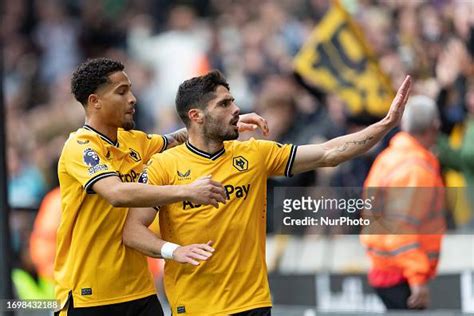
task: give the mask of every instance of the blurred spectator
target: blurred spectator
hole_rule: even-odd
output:
[[[161,131],[169,132],[177,128],[177,121],[174,109],[174,100],[177,88],[181,82],[188,78],[209,71],[208,62],[205,55],[209,36],[206,28],[201,27],[193,8],[188,6],[176,6],[170,10],[168,21],[168,30],[157,35],[152,34],[153,28],[152,17],[145,15],[135,16],[127,39],[130,56],[144,63],[154,70],[152,82],[151,94],[147,99],[149,103],[145,105],[146,111],[155,117]]]
[[[471,210],[474,208],[474,132],[474,80],[471,80],[465,96],[465,102],[468,113],[465,126],[465,134],[463,138],[462,144],[459,149],[453,149],[449,144],[447,137],[441,137],[438,142],[439,158],[443,166],[462,172],[465,176],[467,187],[466,195],[468,198],[470,212],[469,217],[471,220],[469,227],[474,229],[474,217]]]
[[[36,217],[30,239],[30,254],[39,276],[40,276],[52,284],[54,279],[53,273],[54,271],[54,261],[56,249],[56,232],[60,223],[61,211],[61,198],[59,186],[48,193],[43,200]]]
[[[440,253],[442,234],[445,226],[443,210],[444,200],[443,183],[441,178],[439,162],[430,149],[435,144],[440,126],[439,115],[434,101],[425,96],[416,96],[409,99],[401,124],[402,131],[393,137],[388,148],[381,153],[373,164],[365,183],[369,196],[374,195],[382,205],[376,210],[369,210],[374,213],[380,208],[381,216],[388,229],[371,229],[372,234],[361,235],[361,242],[365,246],[372,265],[368,276],[369,282],[388,309],[424,309],[428,307],[429,299],[428,281],[435,276]],[[372,228],[382,221],[376,221],[375,214],[370,214]]]
[[[126,45],[126,30],[127,26],[125,22],[124,15],[126,11],[126,1],[85,0],[80,2],[79,7],[80,29],[79,41],[82,51],[86,57],[98,57],[103,56],[108,49],[115,48],[120,48],[124,49]]]
[[[14,246],[14,250],[12,278],[15,293],[17,298],[24,299],[50,299],[54,297],[54,287],[51,281],[39,275],[30,255],[31,246],[29,240],[34,213],[30,210],[24,210],[16,209],[11,218],[11,223],[13,230]]]
[[[38,206],[41,200],[43,195],[46,191],[46,185],[42,174],[38,168],[27,159],[20,155],[20,154],[14,147],[10,147],[8,151],[8,172],[9,176],[8,183],[8,190],[9,204],[14,208],[34,208]]]
[[[38,19],[34,34],[34,39],[36,43],[41,50],[40,65],[40,70],[41,78],[46,84],[50,84],[66,75],[71,73],[75,65],[79,62],[80,56],[79,48],[77,43],[78,35],[77,25],[71,18],[66,15],[64,6],[60,1],[54,0],[35,0],[35,9]]]

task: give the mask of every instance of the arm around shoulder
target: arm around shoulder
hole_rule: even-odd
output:
[[[218,182],[212,180],[210,176],[201,177],[191,184],[181,185],[151,185],[140,183],[127,183],[121,182],[117,176],[111,176],[99,180],[92,185],[92,189],[115,207],[153,207],[188,200],[194,203],[212,205],[218,209],[218,203],[225,203],[225,192],[223,186]]]
[[[92,185],[92,189],[115,207],[152,207],[177,202],[188,198],[188,194],[182,185],[173,186],[159,186],[136,183],[124,183],[117,176],[112,176],[101,179]]]

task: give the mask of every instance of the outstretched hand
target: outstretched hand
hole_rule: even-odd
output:
[[[262,132],[264,136],[268,136],[269,132],[268,124],[266,120],[264,118],[253,112],[252,113],[244,114],[240,115],[238,124],[237,125],[239,129],[239,132],[252,131],[253,131],[259,128]]]
[[[390,127],[394,127],[399,124],[404,112],[405,107],[411,91],[412,81],[411,77],[408,74],[402,84],[398,90],[396,95],[385,118],[384,119]]]

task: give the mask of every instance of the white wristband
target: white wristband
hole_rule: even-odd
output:
[[[166,242],[161,248],[161,256],[165,259],[173,259],[173,253],[180,245],[169,242]]]

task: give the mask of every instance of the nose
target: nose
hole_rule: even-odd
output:
[[[234,108],[232,114],[233,112],[233,116],[236,116],[240,114],[240,109],[234,102],[233,105]]]
[[[135,105],[137,101],[137,100],[133,93],[131,91],[130,93],[129,104]]]

